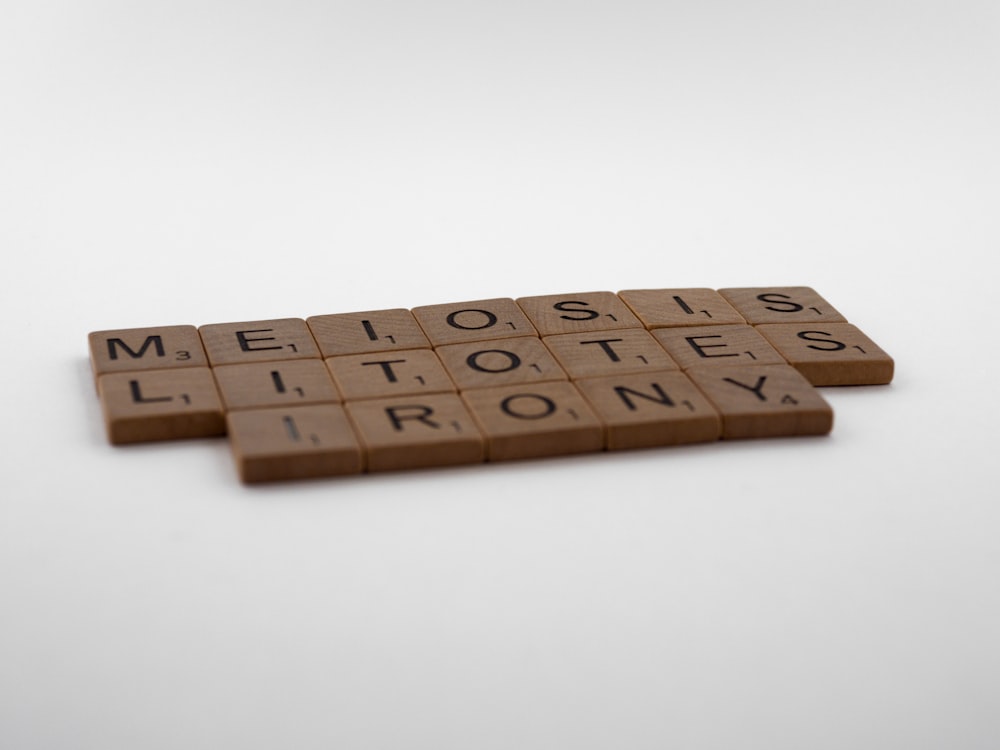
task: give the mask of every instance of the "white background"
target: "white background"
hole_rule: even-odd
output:
[[[0,245],[4,334],[0,495],[0,747],[7,748],[575,748],[996,748],[1000,742],[1000,493],[997,489],[996,270],[1000,155],[1000,16],[995,2],[491,2],[33,2],[4,2],[0,35]],[[256,487],[240,486],[224,439],[118,448],[107,445],[86,361],[89,330],[313,315],[509,296],[636,288],[810,284],[897,359],[892,386],[824,390],[837,415],[830,437],[742,442]]]

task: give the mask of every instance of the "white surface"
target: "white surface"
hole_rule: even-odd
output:
[[[1000,28],[995,2],[723,3],[201,3],[7,2],[0,34],[0,244],[3,248],[4,428],[0,496],[0,748],[88,748],[995,748],[1000,742],[1000,623],[995,364]],[[837,415],[830,438],[746,442],[249,488],[238,483],[224,440],[113,449],[105,441],[86,360],[86,334],[94,329],[306,315],[486,298],[610,288],[811,284],[897,358],[891,387],[824,390]]]

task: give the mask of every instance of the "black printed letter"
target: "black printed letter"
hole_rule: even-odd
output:
[[[405,363],[406,359],[399,359],[397,360],[374,361],[370,362],[361,362],[362,366],[375,365],[380,365],[385,376],[388,382],[396,383],[398,379],[395,373],[391,367],[392,364],[399,363]]]
[[[129,383],[130,390],[132,397],[134,403],[144,403],[165,402],[172,401],[174,397],[168,396],[163,397],[147,398],[143,397],[138,380],[130,380]]]
[[[446,319],[447,324],[455,328],[466,330],[478,330],[491,327],[497,323],[497,317],[492,313],[486,310],[470,309],[452,312],[448,315]],[[457,316],[465,313],[478,313],[486,317],[486,322],[481,325],[463,325],[457,321]]]
[[[616,362],[620,362],[621,360],[619,356],[610,345],[611,342],[620,342],[624,340],[620,338],[615,338],[611,339],[581,341],[580,345],[589,344],[598,344],[608,356],[611,361]]]
[[[253,329],[244,331],[237,331],[236,335],[240,345],[241,350],[245,352],[254,351],[282,349],[282,346],[264,346],[254,347],[250,345],[252,342],[261,341],[275,341],[274,337],[247,338],[245,334],[250,333],[269,332],[274,329]]]
[[[515,394],[504,399],[501,403],[501,410],[510,416],[521,419],[538,419],[546,417],[552,414],[556,409],[556,404],[550,399],[544,396],[537,394]],[[512,402],[516,399],[535,399],[542,403],[542,411],[533,413],[515,412],[512,406]]]
[[[600,316],[596,310],[587,310],[576,308],[566,307],[570,305],[581,305],[586,307],[588,303],[581,301],[564,301],[553,305],[554,309],[569,312],[580,312],[583,316],[577,316],[561,315],[560,318],[573,321],[581,321],[592,320]]]
[[[668,406],[674,406],[674,403],[658,383],[651,383],[650,386],[655,392],[656,396],[640,392],[624,386],[614,386],[614,390],[631,412],[637,409],[634,402],[629,398],[629,393],[633,396],[645,399]]]
[[[807,334],[812,334],[829,337],[833,335],[831,333],[819,331],[801,331],[796,336],[806,341],[811,341],[826,344],[826,346],[817,346],[813,344],[806,345],[809,348],[820,351],[839,351],[847,348],[845,343],[832,339],[812,338]]]
[[[756,395],[760,401],[766,401],[767,399],[763,394],[761,390],[766,380],[766,376],[761,375],[754,386],[752,387],[728,377],[722,379],[732,384],[750,391]]]
[[[515,354],[511,352],[502,350],[482,350],[469,355],[466,360],[466,364],[472,369],[480,372],[497,373],[507,372],[517,368],[521,365],[521,359]],[[505,357],[508,361],[508,365],[495,368],[485,367],[479,363],[479,356],[489,354],[497,354]]]
[[[396,431],[401,431],[404,429],[402,423],[407,420],[415,420],[435,429],[439,429],[441,425],[428,418],[433,412],[432,408],[421,405],[415,405],[411,406],[406,406],[386,407],[385,411],[389,417]],[[396,413],[407,409],[420,410],[420,414],[400,415]]]
[[[166,356],[160,335],[152,335],[147,337],[138,352],[133,351],[121,338],[112,338],[107,341],[110,360],[116,360],[118,359],[116,346],[120,347],[130,356],[135,359],[142,357],[151,344],[155,347],[156,355],[160,357]]]
[[[777,293],[761,294],[757,296],[757,299],[764,302],[769,302],[775,305],[783,305],[784,307],[765,306],[765,309],[777,312],[792,313],[800,311],[804,309],[802,305],[792,302],[782,301],[791,299],[789,295]],[[782,298],[780,299],[772,299],[774,298]]]
[[[739,356],[738,353],[712,354],[705,353],[705,349],[712,348],[725,348],[728,344],[700,345],[696,343],[696,339],[722,338],[722,335],[704,335],[684,337],[689,344],[702,358]]]

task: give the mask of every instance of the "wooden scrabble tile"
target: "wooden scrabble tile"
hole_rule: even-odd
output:
[[[339,403],[341,398],[324,363],[316,359],[282,361],[218,366],[213,371],[223,402],[228,410],[252,409],[321,403]]]
[[[806,322],[846,322],[845,318],[811,287],[755,287],[753,288],[727,288],[717,290],[750,324]]]
[[[536,335],[536,331],[513,299],[507,298],[491,299],[413,307],[412,313],[434,346],[467,342]]]
[[[306,321],[324,357],[408,349],[430,348],[430,343],[414,317],[408,310],[402,308],[374,311],[324,315],[309,317]]]
[[[333,357],[326,360],[326,364],[345,400],[381,398],[430,393],[456,392],[456,386],[448,375],[436,354],[428,349],[409,350]]]
[[[814,385],[823,386],[888,384],[893,378],[894,362],[890,356],[854,325],[848,323],[792,324],[761,325],[757,329],[786,359]]]
[[[833,416],[832,409],[815,388],[796,370],[788,364],[775,365],[751,365],[727,367],[700,366],[686,371],[691,380],[704,392],[722,416],[723,426],[722,438],[726,439],[825,434],[832,430]]]
[[[88,336],[91,363],[95,378],[106,373],[193,367],[206,367],[208,363],[197,329],[189,325],[170,326],[111,330],[92,332]]]
[[[543,341],[572,379],[605,375],[647,371],[678,370],[678,365],[646,330],[639,328],[608,331],[565,334],[545,337]]]
[[[534,382],[541,382],[568,379],[566,374],[549,351],[537,337],[524,337],[442,346],[435,350],[450,375],[460,390]]]
[[[98,388],[108,436],[111,443],[119,444],[225,435],[225,423],[223,409],[210,368],[202,367],[103,374],[98,380]]]
[[[784,364],[785,360],[764,337],[759,334],[751,325],[738,325],[702,326],[694,327],[657,329],[651,333],[655,338],[680,365],[682,369],[703,365]]]
[[[245,482],[259,482],[361,473],[363,466],[361,448],[342,407],[331,403],[306,406],[244,410],[231,412],[226,416],[233,454],[241,479]]]
[[[889,383],[893,378],[894,360],[810,287],[754,287],[746,288],[656,288],[489,299],[298,318],[96,331],[89,335],[90,356],[110,442],[117,444],[230,434],[240,477],[250,482],[471,463],[738,438],[824,434],[832,430],[833,412],[814,386]]]
[[[601,423],[580,393],[568,382],[562,381],[463,391],[462,396],[486,437],[487,460],[494,461],[600,451],[603,446],[603,432]]]
[[[661,371],[623,375],[615,375],[579,380],[574,383],[591,405],[605,426],[606,446],[607,450],[624,450],[717,440],[721,434],[721,420],[716,410],[699,389],[680,371]]]
[[[538,331],[540,336],[631,328],[643,328],[642,324],[620,297],[610,292],[588,292],[557,295],[548,295],[517,298],[518,304]]]
[[[320,358],[319,350],[304,320],[296,318],[202,325],[199,329],[211,366],[254,362],[312,358]]]
[[[363,447],[367,469],[371,472],[480,462],[484,460],[484,443],[480,432],[465,406],[456,394],[430,394],[420,396],[348,402],[345,407]]]
[[[618,293],[647,329],[704,325],[745,324],[745,319],[716,290],[704,288],[682,288],[678,289],[659,289],[625,290]]]

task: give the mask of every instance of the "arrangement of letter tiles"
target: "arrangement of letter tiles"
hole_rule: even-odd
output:
[[[833,411],[814,386],[884,384],[893,378],[893,359],[810,287],[632,290],[480,300],[418,307],[272,320],[101,331],[89,334],[90,353],[110,442],[116,444],[228,434],[241,479],[250,482],[348,474],[742,438],[826,434],[832,429]]]

